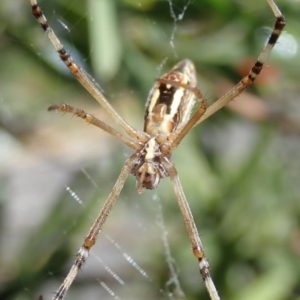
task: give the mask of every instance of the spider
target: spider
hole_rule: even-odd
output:
[[[85,71],[76,64],[71,56],[67,52],[49,25],[46,18],[36,0],[31,0],[32,13],[45,32],[63,62],[78,81],[100,104],[115,122],[124,129],[128,137],[120,133],[102,121],[80,109],[64,104],[53,105],[48,108],[49,111],[59,111],[71,113],[100,128],[113,136],[134,150],[133,154],[127,159],[115,184],[78,252],[74,263],[64,281],[55,293],[54,300],[63,299],[76,276],[88,257],[90,250],[93,246],[112,208],[119,196],[127,177],[131,174],[135,176],[136,180],[138,193],[142,193],[144,188],[149,189],[155,189],[163,177],[170,177],[190,241],[193,253],[198,262],[200,274],[205,284],[211,300],[216,300],[220,299],[216,288],[209,271],[210,267],[203,250],[203,246],[174,164],[171,157],[172,151],[176,149],[182,140],[191,129],[213,114],[239,95],[252,84],[261,71],[271,51],[278,39],[285,25],[284,17],[273,0],[266,0],[275,15],[276,21],[272,33],[267,43],[248,75],[243,78],[230,90],[211,105],[207,107],[205,98],[197,87],[195,66],[190,60],[186,59],[176,64],[172,69],[157,80],[150,92],[146,104],[144,130],[140,131],[133,128],[117,113]],[[199,101],[199,106],[190,118],[195,100]]]

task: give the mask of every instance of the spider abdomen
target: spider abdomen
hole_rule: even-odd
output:
[[[194,102],[194,95],[191,90],[196,86],[196,75],[195,68],[192,62],[186,59],[180,62],[173,67],[171,71],[159,78],[149,94],[149,95],[146,105],[145,116],[144,131],[152,136],[156,136],[160,134],[168,134],[179,128],[184,126],[188,121]],[[188,85],[191,89],[187,89]]]

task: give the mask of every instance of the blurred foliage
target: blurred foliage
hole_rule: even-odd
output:
[[[1,0],[0,5],[0,209],[0,299],[37,299],[41,293],[48,300],[66,275],[78,248],[114,183],[122,165],[131,152],[99,130],[67,115],[50,114],[45,110],[50,104],[64,102],[86,110],[109,122],[106,114],[69,74],[31,14],[29,1]],[[299,138],[300,129],[299,86],[299,3],[294,0],[277,0],[278,5],[287,19],[286,33],[269,60],[265,70],[254,86],[234,101],[235,106],[223,109],[193,130],[174,153],[175,162],[210,262],[212,275],[222,299],[255,300],[300,299],[300,221],[299,177],[300,173]],[[152,0],[88,0],[45,0],[39,2],[55,32],[71,54],[99,83],[111,103],[130,124],[142,129],[144,103],[153,81],[180,59],[190,58],[197,66],[199,86],[211,104],[246,74],[260,52],[275,21],[266,1],[185,0],[162,1]],[[181,216],[168,179],[163,180],[157,191],[150,191],[141,196],[136,193],[134,179],[130,177],[87,263],[67,294],[67,299],[173,299],[167,292],[173,289],[161,238],[167,233],[181,285],[187,299],[209,299],[200,278],[197,263],[192,254]],[[126,252],[148,273],[145,277],[123,258]],[[124,280],[125,284],[120,284],[107,272],[109,268]],[[159,211],[162,206],[166,231],[160,229]],[[103,287],[104,282],[115,294],[111,295]]]

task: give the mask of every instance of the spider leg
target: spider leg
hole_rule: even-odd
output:
[[[198,260],[199,264],[199,268],[201,276],[205,284],[211,300],[220,300],[218,293],[211,277],[209,270],[209,264],[205,256],[203,247],[195,222],[185,195],[182,188],[176,169],[174,165],[168,158],[164,157],[164,159],[162,162],[164,166],[167,170],[171,180],[177,199],[179,207],[183,216],[184,221],[186,229],[188,233],[194,255]]]
[[[137,142],[135,142],[131,140],[124,136],[113,128],[97,118],[92,115],[85,112],[84,110],[76,108],[67,104],[59,104],[55,105],[52,105],[48,107],[48,111],[59,111],[71,113],[81,118],[87,122],[87,123],[92,124],[100,128],[106,132],[107,132],[116,138],[121,141],[129,147],[137,151],[141,150],[141,145]]]
[[[175,136],[173,135],[169,138],[170,142],[170,146],[167,151],[171,151],[176,148],[181,141],[192,128],[200,123],[206,119],[219,110],[239,95],[253,83],[262,70],[264,65],[267,60],[269,56],[271,51],[276,43],[286,23],[284,17],[277,6],[273,0],[267,0],[276,18],[276,22],[274,26],[272,33],[269,38],[267,43],[263,50],[260,54],[256,62],[250,71],[248,75],[241,79],[239,83],[230,90],[224,95],[212,104],[206,108],[206,101],[204,97],[199,89],[195,87],[186,86],[176,82],[167,82],[175,86],[182,86],[192,91],[200,103],[199,107],[191,118],[183,128],[178,132],[174,132]],[[159,80],[163,82],[160,78]]]
[[[282,32],[286,22],[284,17],[273,0],[267,0],[276,18],[275,25],[266,45],[260,54],[256,62],[250,71],[248,75],[241,79],[239,83],[212,104],[206,108],[206,101],[200,90],[195,87],[191,87],[187,85],[183,85],[177,82],[167,82],[175,86],[182,86],[192,91],[200,103],[199,107],[191,118],[183,128],[178,132],[176,131],[169,139],[170,145],[164,153],[170,152],[178,146],[181,141],[192,128],[206,119],[219,110],[239,95],[253,83],[262,70],[262,69],[279,37]],[[158,80],[163,82],[163,78]]]
[[[104,204],[94,223],[90,229],[85,239],[83,244],[76,255],[76,259],[67,276],[59,288],[56,292],[53,300],[60,300],[64,298],[69,288],[76,277],[79,271],[87,259],[90,250],[94,245],[99,234],[113,206],[118,198],[121,191],[127,178],[130,173],[133,166],[136,162],[136,153],[127,160],[112,190]]]
[[[223,96],[216,101],[208,107],[205,113],[195,122],[194,127],[206,119],[219,110],[239,95],[252,84],[260,73],[278,39],[281,34],[286,23],[285,19],[283,15],[273,0],[267,0],[276,18],[275,25],[266,45],[260,54],[256,62],[250,71],[248,75],[243,78],[237,85],[230,90]]]
[[[68,68],[72,74],[79,82],[94,98],[106,111],[113,119],[113,120],[123,128],[129,136],[138,140],[143,141],[147,141],[147,134],[141,131],[136,130],[132,127],[120,116],[106,99],[100,90],[90,78],[86,72],[76,64],[71,56],[67,52],[52,29],[49,25],[47,20],[40,6],[38,6],[36,0],[30,0],[33,14],[45,32],[48,38],[57,52],[61,59]]]

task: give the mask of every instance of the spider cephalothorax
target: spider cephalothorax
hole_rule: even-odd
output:
[[[136,178],[137,185],[139,194],[143,192],[143,188],[150,189],[155,189],[159,183],[161,178],[169,176],[167,171],[163,164],[162,157],[163,159],[163,154],[161,153],[160,146],[154,138],[150,138],[148,142],[146,143],[144,147],[140,152],[136,154],[136,162],[133,167],[131,172]]]

